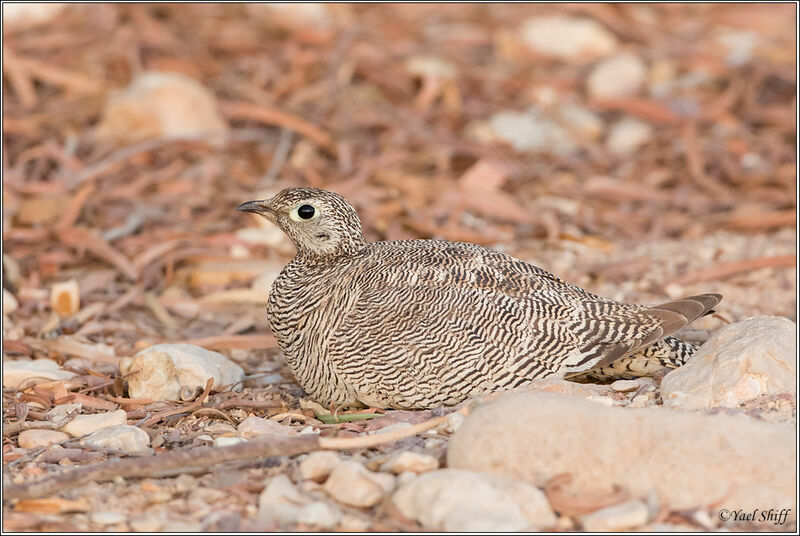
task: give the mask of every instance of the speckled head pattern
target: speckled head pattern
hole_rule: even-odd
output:
[[[292,241],[296,247],[299,255],[305,257],[333,257],[355,253],[365,246],[361,223],[354,208],[340,195],[329,191],[312,188],[289,188],[281,191],[273,197],[265,200],[244,203],[237,208],[241,211],[257,213],[277,225]]]

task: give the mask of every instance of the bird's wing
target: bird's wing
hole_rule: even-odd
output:
[[[363,263],[347,277],[350,296],[357,295],[347,311],[342,311],[338,326],[332,335],[334,344],[353,350],[352,344],[360,344],[359,351],[382,355],[403,355],[406,362],[420,361],[423,352],[433,353],[432,360],[455,353],[477,366],[494,367],[492,374],[511,370],[515,376],[535,377],[545,373],[571,373],[610,363],[676,331],[711,309],[721,298],[717,295],[696,296],[651,307],[621,303],[596,296],[533,265],[501,253],[474,245],[429,241],[422,248],[416,240],[405,249],[402,242],[372,253],[370,263]]]

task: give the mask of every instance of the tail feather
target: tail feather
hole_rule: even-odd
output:
[[[720,302],[722,296],[718,294],[701,294],[644,308],[637,313],[646,318],[651,325],[654,318],[657,322],[654,327],[640,338],[628,341],[604,344],[595,344],[593,348],[582,349],[585,363],[593,363],[588,371],[573,373],[565,376],[571,378],[581,377],[620,361],[624,362],[608,370],[628,367],[631,356],[638,356],[632,363],[639,364],[646,370],[650,370],[654,364],[659,362],[672,363],[670,355],[686,354],[683,359],[692,353],[688,350],[679,352],[676,344],[691,347],[676,338],[668,336],[681,329],[698,318],[707,314]],[[678,366],[682,361],[670,366]],[[647,364],[648,359],[654,363]]]

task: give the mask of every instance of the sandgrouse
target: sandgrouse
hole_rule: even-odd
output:
[[[537,378],[552,376],[604,379],[644,376],[667,367],[678,367],[694,352],[696,347],[668,335],[707,313],[722,299],[719,294],[704,294],[653,306],[624,303],[602,298],[526,262],[478,245],[435,240],[365,242],[357,212],[341,195],[320,189],[291,187],[266,200],[243,203],[237,210],[260,214],[285,232],[298,250],[294,259],[280,272],[268,296],[267,321],[297,380],[310,396],[322,403],[343,406],[364,404],[376,408],[419,409],[453,405],[487,392],[515,388]]]

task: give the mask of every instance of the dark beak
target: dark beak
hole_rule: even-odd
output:
[[[261,215],[274,214],[274,212],[268,205],[269,200],[257,200],[255,201],[251,201],[240,204],[237,208],[238,211],[255,213]]]

